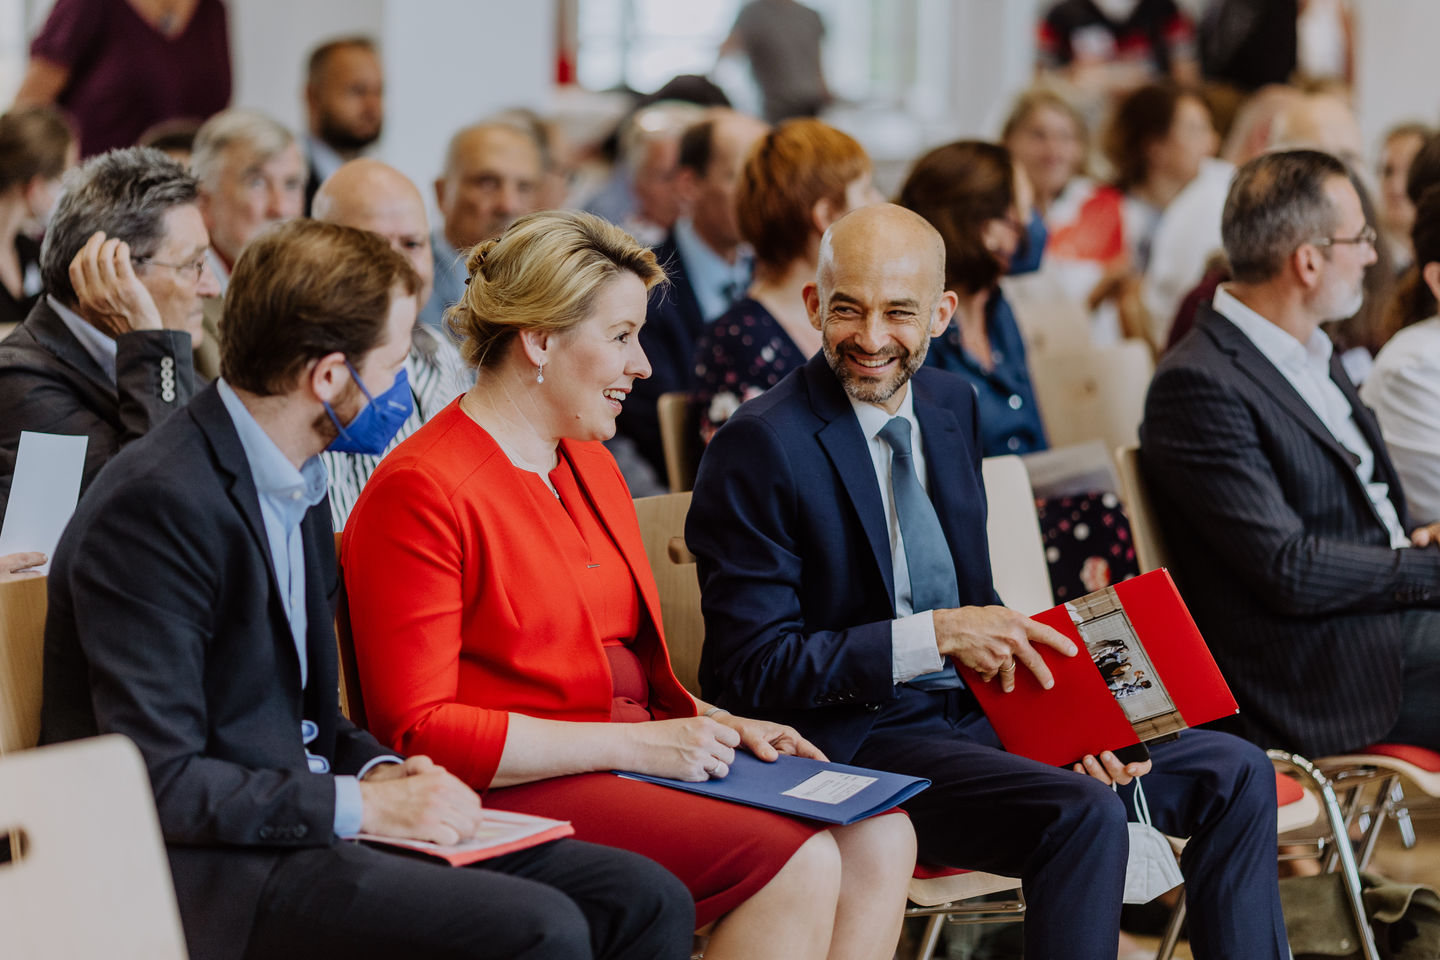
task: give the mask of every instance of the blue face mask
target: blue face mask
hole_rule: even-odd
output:
[[[339,432],[326,449],[339,453],[362,454],[380,456],[413,410],[413,402],[406,371],[399,370],[393,386],[377,397],[371,395],[365,387],[358,374],[347,359],[346,365],[358,386],[369,402],[352,420],[348,426],[342,425],[329,402],[323,407]]]
[[[1048,233],[1043,217],[1035,211],[1026,226],[1026,234],[1011,261],[1008,273],[1013,276],[1033,272],[1039,269],[1044,250],[1048,237]]]

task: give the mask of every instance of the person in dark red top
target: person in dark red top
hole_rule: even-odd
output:
[[[171,119],[202,120],[227,107],[233,90],[226,9],[220,0],[57,0],[48,18],[31,44],[28,68],[15,103],[54,103],[68,112],[79,130],[82,157],[132,145],[153,125]]]
[[[914,858],[914,836],[906,818],[890,813],[839,829],[615,776],[619,769],[696,781],[725,776],[739,748],[771,761],[780,753],[824,756],[790,727],[736,716],[692,697],[673,674],[662,632],[658,594],[628,489],[604,444],[634,381],[651,373],[637,334],[645,319],[647,290],[664,278],[654,254],[618,228],[590,214],[548,212],[528,215],[469,254],[464,298],[449,312],[467,360],[480,368],[478,383],[383,459],[351,512],[341,553],[368,724],[382,742],[420,749],[484,794],[487,806],[570,819],[579,838],[647,855],[680,877],[695,898],[697,923],[716,921],[705,953],[709,960],[887,960],[893,955]]]

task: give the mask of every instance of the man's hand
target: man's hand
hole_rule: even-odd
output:
[[[1097,758],[1089,754],[1071,768],[1076,772],[1088,775],[1107,785],[1116,784],[1124,786],[1134,779],[1149,773],[1152,768],[1151,760],[1126,764],[1122,764],[1111,751],[1105,751]]]
[[[823,761],[828,759],[821,751],[791,727],[771,722],[735,716],[726,712],[713,714],[713,719],[738,733],[740,737],[740,745],[763,761],[772,762],[781,754],[805,757]]]
[[[161,317],[149,292],[134,272],[128,244],[116,238],[107,239],[103,232],[94,233],[72,260],[68,272],[80,310],[98,329],[113,338],[130,331],[163,329]]]
[[[46,562],[47,556],[42,552],[21,552],[12,554],[0,556],[0,582],[37,577],[41,575],[39,571],[34,568]]]
[[[734,758],[734,748],[741,744],[741,735],[734,728],[704,716],[618,725],[629,738],[629,761],[625,768],[640,773],[700,783],[712,777],[725,777]]]
[[[1046,690],[1054,686],[1053,677],[1033,644],[1044,644],[1069,657],[1078,653],[1075,644],[1057,631],[1007,608],[999,606],[971,607],[937,610],[933,614],[938,649],[942,656],[952,657],[976,672],[982,680],[988,682],[998,676],[1006,693],[1014,690],[1017,661],[1030,670]]]
[[[402,764],[387,764],[374,768],[360,784],[363,804],[362,832],[400,839],[416,839],[450,846],[475,836],[483,823],[479,794],[426,756],[412,756]]]
[[[1418,528],[1412,532],[1410,539],[1414,547],[1424,547],[1440,542],[1440,522],[1436,522]]]

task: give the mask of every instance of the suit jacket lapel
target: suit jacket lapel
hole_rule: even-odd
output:
[[[922,444],[927,466],[927,481],[930,497],[953,554],[957,545],[965,542],[967,532],[961,530],[948,493],[957,487],[957,479],[973,473],[973,468],[963,457],[968,447],[961,442],[960,426],[951,410],[930,401],[922,386],[912,379],[910,389],[915,390],[914,411],[922,432]],[[955,555],[956,571],[962,568],[960,556]]]
[[[1388,487],[1388,496],[1397,512],[1397,518],[1404,530],[1409,531],[1410,525],[1400,481],[1389,456],[1388,450],[1374,415],[1361,399],[1355,386],[1345,371],[1339,355],[1332,353],[1331,364],[1331,378],[1341,390],[1349,403],[1355,423],[1373,452],[1373,481],[1386,483]]]
[[[1358,457],[1338,441],[1320,418],[1283,375],[1238,328],[1210,308],[1203,306],[1200,322],[1221,348],[1231,354],[1235,365],[1264,389],[1280,407],[1297,420],[1321,446],[1329,450],[1346,468],[1341,472],[1360,489],[1377,523],[1386,528],[1355,471]],[[1332,353],[1329,373],[1349,402],[1354,419],[1374,454],[1375,478],[1389,482],[1391,499],[1403,527],[1406,523],[1406,515],[1397,495],[1398,484],[1390,464],[1383,441],[1336,355]]]
[[[817,438],[832,464],[858,516],[889,597],[894,599],[894,578],[889,535],[883,504],[867,440],[860,428],[843,388],[820,351],[808,361],[803,371],[813,412],[826,423],[817,433]]]
[[[570,460],[577,485],[585,492],[601,523],[622,554],[634,580],[638,586],[648,614],[656,625],[662,624],[658,593],[637,524],[624,521],[635,516],[629,496],[619,489],[606,490],[603,483],[607,475],[591,468],[592,453],[580,445],[568,440],[561,440],[564,455]],[[629,517],[622,516],[618,511],[618,503],[624,503]]]
[[[1301,424],[1319,442],[1353,470],[1354,455],[1340,444],[1314,411],[1285,377],[1238,328],[1209,307],[1202,306],[1200,323],[1221,348],[1231,355],[1236,366],[1268,393],[1279,406]]]
[[[668,282],[662,295],[672,298],[678,309],[687,334],[692,341],[697,340],[703,331],[704,323],[698,299],[689,280],[673,232],[654,250],[667,273]]]
[[[32,309],[25,323],[37,341],[63,362],[72,368],[100,393],[111,400],[109,407],[113,408],[116,389],[106,373],[69,330],[64,321],[42,297]]]
[[[297,681],[299,666],[287,615],[281,600],[282,594],[249,463],[228,411],[215,386],[211,385],[193,399],[186,409],[207,437],[219,467],[228,476],[227,491],[237,510],[243,518],[269,573],[271,592],[269,608],[276,625],[285,629],[279,634],[295,665]]]

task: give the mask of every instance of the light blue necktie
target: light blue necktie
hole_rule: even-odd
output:
[[[907,563],[911,589],[911,607],[914,612],[954,608],[960,604],[954,564],[943,531],[932,503],[919,482],[912,455],[911,424],[905,417],[894,417],[880,430],[879,435],[892,449],[891,479],[894,502]],[[963,687],[951,661],[947,657],[943,670],[910,679],[909,685],[927,690]]]

